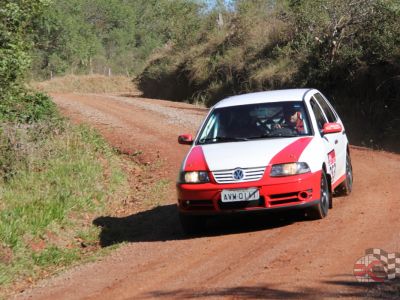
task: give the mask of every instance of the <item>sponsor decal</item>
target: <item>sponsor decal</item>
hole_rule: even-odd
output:
[[[377,248],[370,248],[365,250],[365,255],[357,260],[355,264],[354,263],[353,273],[358,282],[382,282],[390,280],[397,278],[400,278],[400,253],[389,253],[381,249]]]
[[[328,163],[330,171],[330,173],[332,176],[332,178],[335,178],[336,166],[336,157],[335,150],[332,150],[332,151],[328,153]]]

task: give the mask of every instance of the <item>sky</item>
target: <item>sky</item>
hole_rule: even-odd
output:
[[[217,2],[221,1],[221,2],[225,3],[226,6],[229,7],[233,5],[234,0],[206,0],[206,2],[209,7],[210,8],[214,7],[217,3]]]

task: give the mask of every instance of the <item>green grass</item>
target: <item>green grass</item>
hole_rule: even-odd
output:
[[[92,254],[93,247],[98,248],[98,239],[99,229],[92,225],[92,220],[98,215],[107,213],[107,203],[125,190],[127,186],[125,175],[120,166],[117,156],[100,136],[94,131],[84,126],[74,127],[65,125],[49,128],[42,124],[22,127],[20,126],[4,125],[0,134],[0,157],[2,162],[8,163],[9,168],[1,174],[3,179],[0,183],[0,292],[17,281],[27,279],[34,280],[73,263]]]

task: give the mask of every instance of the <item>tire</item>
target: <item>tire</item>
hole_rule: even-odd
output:
[[[353,174],[351,161],[350,156],[351,155],[347,154],[346,159],[346,178],[344,182],[338,187],[338,194],[345,196],[350,195],[352,191],[353,181]]]
[[[196,234],[203,232],[206,226],[206,218],[202,216],[185,215],[180,213],[179,216],[181,226],[185,234],[191,235]]]
[[[328,215],[328,211],[330,206],[331,199],[331,195],[328,184],[327,176],[324,170],[322,170],[321,177],[321,184],[319,202],[316,206],[311,207],[307,212],[308,217],[315,220],[324,218]]]

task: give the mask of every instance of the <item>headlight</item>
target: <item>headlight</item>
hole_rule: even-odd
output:
[[[205,171],[192,171],[188,172],[182,172],[181,175],[181,182],[184,183],[205,183],[210,181],[208,175],[209,174]]]
[[[311,171],[307,163],[303,162],[296,162],[298,163],[293,163],[277,164],[272,166],[270,174],[271,177],[275,177],[288,176],[302,174],[306,173]]]

